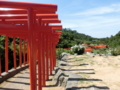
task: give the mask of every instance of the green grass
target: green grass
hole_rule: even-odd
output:
[[[60,60],[57,59],[56,62],[56,66],[58,66],[58,65],[60,61]]]
[[[87,59],[91,57],[89,57],[80,57],[83,59]]]
[[[96,64],[95,63],[95,62],[91,60],[90,63],[92,65]]]
[[[85,82],[82,80],[80,80],[80,84],[83,84]]]

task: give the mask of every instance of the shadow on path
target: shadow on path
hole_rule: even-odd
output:
[[[25,90],[23,89],[17,89],[5,88],[0,88],[0,90]]]
[[[13,83],[17,83],[21,84],[30,85],[30,83],[19,82],[13,81],[7,81],[5,82]]]
[[[93,69],[74,69],[68,70],[62,69],[60,70],[67,71],[86,71],[95,70]]]
[[[74,81],[78,81],[76,80],[83,81],[103,81],[100,79],[93,79],[81,78],[69,78],[69,80]]]
[[[81,64],[79,65],[69,65],[72,66],[85,66],[90,64]]]
[[[12,77],[15,78],[19,78],[30,79],[29,77],[21,77],[17,76],[19,77]]]
[[[74,87],[66,89],[68,90],[99,90],[97,89],[104,90],[109,90],[109,87],[105,86],[90,86],[86,87]]]
[[[96,74],[93,72],[77,72],[79,73],[75,73],[78,74]]]

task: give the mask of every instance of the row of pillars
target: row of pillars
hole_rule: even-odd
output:
[[[23,63],[25,65],[29,63],[28,59],[28,55],[27,57],[28,54],[27,51],[28,53],[27,46],[27,42],[25,42],[25,40],[20,38],[19,43],[19,65],[21,68]],[[6,35],[5,40],[5,72],[8,72],[9,70],[8,66],[9,68],[9,54],[8,56],[9,51],[8,47],[10,47],[8,45],[9,39],[8,35]],[[17,64],[16,51],[17,53],[16,48],[16,37],[13,37],[13,65],[14,67],[12,68],[16,69],[17,68]],[[0,59],[0,77],[2,74],[2,64]],[[1,60],[1,56],[0,58]],[[23,57],[23,61],[22,59]]]
[[[16,69],[16,46],[15,39],[17,36],[20,40],[19,41],[19,65],[21,68],[24,62],[24,64],[24,65],[29,64],[30,76],[30,90],[42,90],[42,87],[46,86],[46,80],[48,80],[50,75],[52,74],[52,71],[56,65],[56,46],[59,41],[60,36],[62,32],[59,30],[63,29],[61,25],[49,25],[52,23],[60,23],[60,20],[58,20],[58,16],[54,13],[57,11],[57,5],[48,4],[34,3],[19,2],[5,1],[0,1],[0,7],[3,7],[8,9],[7,11],[3,9],[0,10],[0,34],[6,35],[5,46],[5,71],[8,72],[8,57],[9,59],[8,52],[8,36],[12,36],[13,38],[13,43],[14,51],[13,49],[14,63],[14,69]],[[24,61],[23,63],[22,61],[22,47],[24,47]],[[25,52],[27,48],[27,61],[26,58]],[[22,45],[22,40],[23,42],[24,40],[24,45]],[[25,45],[25,42],[26,43],[28,44]],[[10,9],[13,8],[15,9]]]

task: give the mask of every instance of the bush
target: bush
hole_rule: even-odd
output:
[[[111,54],[115,56],[120,55],[120,47],[115,48],[117,49],[111,51]]]
[[[56,50],[56,58],[59,59],[60,59],[60,57],[61,53],[65,52],[68,53],[73,54],[75,53],[70,50],[66,50],[62,48],[60,48]]]
[[[98,50],[93,50],[92,53],[96,54],[100,54],[100,51]]]
[[[97,54],[107,54],[108,53],[106,48],[100,48],[102,49],[97,49],[92,51],[92,53]]]
[[[74,47],[72,47],[71,50],[75,53],[79,55],[83,54],[84,52],[84,47],[76,46]]]

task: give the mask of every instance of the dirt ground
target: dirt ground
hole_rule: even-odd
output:
[[[78,89],[76,90],[81,90],[81,88],[88,88],[92,86],[98,87],[99,88],[103,90],[109,89],[110,90],[120,90],[120,56],[109,56],[106,58],[102,56],[98,56],[92,57],[88,55],[70,55],[68,59],[68,63],[72,66],[71,67],[68,71],[73,72],[77,74],[82,76],[82,77],[78,82]],[[2,85],[1,83],[0,90],[13,90],[13,88],[17,90],[22,87],[23,89],[24,90],[29,90],[29,71],[28,69],[15,76],[14,77],[8,80]],[[64,88],[56,86],[52,86],[49,87],[49,85],[51,85],[51,80],[48,84],[48,86],[48,87],[47,87],[43,87],[43,90],[64,90]],[[23,80],[22,78],[23,76]],[[14,83],[14,85],[12,84]],[[13,81],[14,79],[14,82]],[[16,80],[18,81],[15,81]],[[16,82],[18,83],[15,83]]]
[[[110,88],[108,89],[113,90],[120,90],[120,56],[109,56],[106,58],[102,56],[98,56],[92,57],[88,55],[76,55],[78,56],[71,55],[70,57],[69,55],[71,65],[73,65],[73,68],[72,66],[71,71],[78,74],[82,76],[82,78],[79,82],[79,83],[78,87],[82,88],[87,87],[94,86],[104,89]]]

